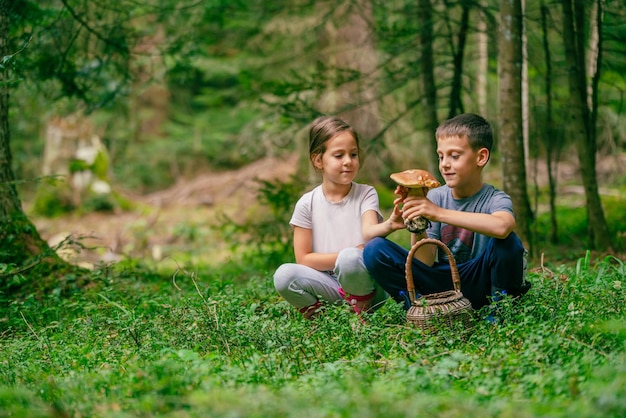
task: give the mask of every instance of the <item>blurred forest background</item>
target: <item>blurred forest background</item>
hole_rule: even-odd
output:
[[[376,185],[385,209],[393,199],[388,173],[415,167],[425,168],[438,175],[433,130],[442,120],[462,112],[480,113],[492,123],[498,142],[485,178],[514,197],[520,234],[532,249],[552,243],[576,241],[587,248],[619,252],[626,220],[611,217],[623,203],[626,132],[626,6],[622,0],[542,0],[502,2],[494,0],[355,0],[333,1],[277,0],[256,1],[190,0],[103,1],[65,0],[0,0],[1,97],[0,104],[0,209],[2,215],[0,264],[17,268],[43,252],[48,244],[39,242],[37,229],[49,237],[87,218],[92,232],[104,221],[104,233],[131,220],[135,244],[114,250],[127,253],[140,249],[160,260],[164,244],[186,249],[181,241],[216,247],[217,241],[251,239],[263,242],[276,241],[289,248],[287,221],[297,195],[319,179],[308,169],[306,127],[319,113],[340,115],[354,125],[362,137],[366,160],[358,180]],[[168,229],[169,240],[147,246],[167,205],[177,206],[178,218]],[[219,224],[220,237],[203,232],[203,224]],[[236,203],[218,198],[236,193],[241,192]],[[110,214],[107,219],[91,217],[93,213]]]

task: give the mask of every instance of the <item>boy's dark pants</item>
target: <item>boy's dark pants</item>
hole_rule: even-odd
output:
[[[479,309],[490,302],[490,297],[496,291],[506,290],[509,295],[518,296],[528,292],[529,285],[523,282],[523,261],[524,247],[516,234],[512,233],[505,239],[490,239],[488,246],[478,257],[457,265],[461,282],[461,292],[471,302],[473,309]],[[405,269],[408,250],[393,242],[383,238],[375,238],[366,245],[363,253],[365,265],[373,278],[398,302],[404,302],[404,309],[410,308],[407,292]],[[431,267],[414,258],[412,262],[412,270],[417,294],[430,294],[453,289],[449,264],[437,262]]]

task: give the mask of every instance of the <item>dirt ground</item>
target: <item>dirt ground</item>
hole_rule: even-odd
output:
[[[118,260],[127,255],[149,255],[156,259],[163,257],[162,251],[167,245],[176,244],[175,228],[186,223],[200,224],[213,222],[219,211],[235,218],[256,201],[258,183],[254,179],[270,180],[281,179],[286,180],[296,171],[298,160],[296,154],[286,158],[269,158],[258,161],[238,170],[202,174],[192,179],[182,180],[168,189],[142,196],[126,196],[138,205],[133,212],[108,213],[92,213],[82,216],[70,215],[56,219],[38,218],[32,219],[42,237],[54,246],[69,236],[80,238],[82,243],[92,249],[83,249],[78,252],[69,249],[60,252],[63,256],[74,262],[92,265],[101,261],[108,262]],[[559,195],[579,204],[584,204],[584,195],[576,162],[572,161],[559,166],[558,180],[560,185]],[[608,156],[598,162],[598,176],[601,193],[608,194],[612,191],[603,189],[603,185],[624,177],[626,170],[626,154],[618,156]],[[535,180],[542,186],[547,182],[545,164],[538,164],[534,173],[529,174],[529,188]],[[501,171],[498,167],[490,167],[486,181],[491,182],[489,177],[499,178]],[[218,255],[207,254],[208,258]]]
[[[124,195],[137,205],[134,211],[111,213],[90,213],[82,216],[72,215],[56,218],[31,218],[42,237],[53,247],[69,237],[80,240],[85,248],[66,248],[59,251],[62,256],[70,261],[88,266],[101,262],[116,261],[128,255],[148,255],[158,260],[163,257],[162,249],[180,239],[174,230],[184,224],[208,224],[214,221],[218,211],[236,219],[239,213],[245,212],[248,206],[256,203],[258,183],[255,179],[264,180],[287,180],[297,169],[297,156],[293,155],[286,158],[266,158],[234,171],[206,173],[189,180],[181,180],[170,188],[142,196]],[[207,244],[207,250],[217,246]]]

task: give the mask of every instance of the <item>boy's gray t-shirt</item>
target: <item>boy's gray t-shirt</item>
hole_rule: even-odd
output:
[[[484,184],[480,191],[468,198],[458,199],[453,198],[451,189],[446,185],[430,190],[427,196],[429,200],[442,208],[466,212],[491,214],[500,211],[508,212],[514,215],[511,199],[509,195],[488,184]],[[490,238],[486,236],[462,228],[439,222],[432,222],[427,231],[428,237],[440,240],[450,249],[457,263],[461,263],[477,257],[486,247]],[[444,251],[438,250],[439,261],[448,261]]]
[[[319,253],[336,253],[348,247],[354,247],[365,243],[362,234],[362,227],[361,217],[367,210],[375,210],[381,223],[383,218],[379,208],[379,200],[376,190],[371,186],[353,182],[350,192],[341,202],[330,202],[325,198],[321,185],[304,194],[297,202],[289,225],[312,229],[312,251]]]

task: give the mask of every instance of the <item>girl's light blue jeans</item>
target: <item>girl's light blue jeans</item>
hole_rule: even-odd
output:
[[[298,309],[312,305],[319,301],[324,301],[334,304],[342,303],[343,299],[339,291],[340,286],[346,294],[360,296],[373,294],[374,298],[373,303],[374,308],[379,306],[387,299],[388,295],[374,280],[367,271],[363,261],[363,250],[355,247],[349,247],[339,253],[333,271],[320,271],[304,265],[293,263],[287,263],[280,266],[274,274],[274,285],[278,293],[292,305]]]

